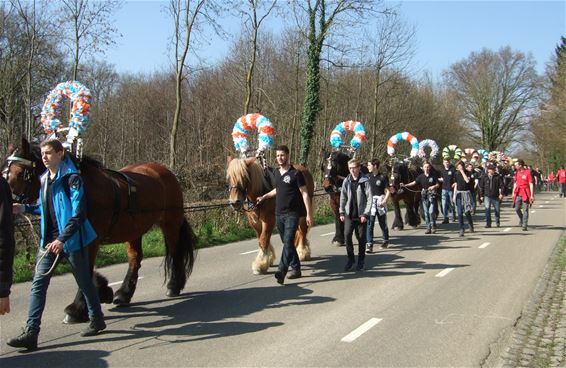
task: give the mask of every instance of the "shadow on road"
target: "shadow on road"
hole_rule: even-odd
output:
[[[19,368],[29,367],[33,368],[53,366],[54,367],[86,367],[99,368],[108,367],[108,363],[103,358],[109,355],[109,352],[97,350],[74,350],[62,352],[60,351],[41,351],[53,347],[40,346],[40,349],[32,353],[27,353],[23,352],[13,356],[1,358],[0,362],[2,367]]]

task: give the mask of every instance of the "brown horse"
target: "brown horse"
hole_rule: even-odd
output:
[[[340,219],[339,213],[340,189],[345,178],[349,175],[348,162],[351,158],[351,155],[341,151],[334,150],[330,153],[322,152],[323,162],[321,166],[321,169],[324,174],[322,185],[324,189],[329,195],[330,205],[335,217],[335,234],[332,240],[332,244],[336,246],[341,246],[345,245],[344,234],[344,223]]]
[[[155,225],[159,226],[163,233],[166,250],[164,266],[165,281],[167,282],[167,296],[174,297],[179,295],[191,273],[196,255],[196,239],[191,227],[184,217],[183,198],[181,187],[174,174],[165,167],[156,163],[146,163],[126,166],[117,172],[106,169],[97,161],[84,157],[78,165],[84,184],[88,207],[88,217],[98,236],[96,240],[88,246],[91,268],[93,270],[100,245],[125,242],[128,260],[128,269],[121,286],[114,295],[113,302],[118,305],[128,305],[135,291],[142,259],[143,259],[142,236]],[[38,147],[31,147],[27,140],[23,139],[19,150],[12,151],[4,164],[2,172],[12,188],[15,198],[25,203],[36,203],[39,194],[40,176],[45,169],[40,156]],[[65,308],[67,322],[88,321],[85,301],[79,290],[73,303]],[[106,291],[100,292],[102,301],[111,302],[102,296],[108,293],[108,287],[106,283]]]
[[[406,209],[405,218],[405,222],[413,227],[417,227],[421,221],[419,214],[419,209],[421,198],[421,194],[420,190],[415,190],[408,188],[401,188],[400,183],[406,184],[412,182],[418,175],[420,171],[409,168],[406,162],[393,159],[390,165],[387,165],[387,169],[390,174],[389,190],[391,195],[391,199],[394,206],[394,211],[395,217],[392,225],[392,229],[403,230],[404,224],[401,214],[400,205],[400,201],[404,201]]]
[[[253,274],[266,274],[269,267],[273,265],[276,258],[273,246],[271,245],[270,240],[275,223],[275,197],[262,202],[260,206],[255,206],[257,198],[273,189],[269,179],[264,176],[265,172],[261,165],[257,162],[255,157],[241,159],[229,159],[227,171],[227,179],[229,183],[229,201],[234,210],[245,211],[249,222],[256,232],[259,244],[259,252],[252,265]],[[301,262],[310,259],[311,253],[307,235],[308,228],[305,216],[299,219],[299,224],[295,238],[295,246]],[[312,201],[314,190],[314,184],[312,176],[308,170],[303,165],[292,165],[303,174],[306,182],[307,190]]]

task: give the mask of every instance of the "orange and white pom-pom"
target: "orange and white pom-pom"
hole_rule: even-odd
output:
[[[391,156],[395,156],[395,148],[398,142],[403,141],[403,140],[409,142],[411,145],[410,157],[417,157],[419,150],[419,142],[417,138],[408,132],[401,132],[394,135],[388,140],[387,145],[387,153]]]

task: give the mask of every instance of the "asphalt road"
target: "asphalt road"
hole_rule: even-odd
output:
[[[480,366],[489,353],[490,347],[513,326],[532,292],[553,248],[564,231],[566,223],[566,200],[557,198],[555,193],[537,195],[537,203],[532,207],[529,231],[523,232],[517,225],[517,218],[506,200],[503,208],[501,228],[485,229],[481,211],[475,216],[477,232],[458,238],[456,223],[441,226],[437,234],[425,235],[423,228],[391,232],[391,247],[366,256],[366,270],[361,272],[342,272],[346,260],[345,249],[331,246],[333,225],[314,227],[309,234],[314,259],[303,264],[303,277],[278,286],[273,276],[274,267],[268,275],[254,276],[251,271],[251,262],[255,256],[256,241],[244,241],[201,250],[193,273],[182,296],[171,299],[166,297],[160,257],[144,260],[137,291],[130,307],[120,308],[103,305],[109,328],[96,337],[82,338],[79,334],[86,325],[62,325],[63,309],[75,295],[75,282],[70,274],[52,278],[42,325],[39,350],[25,354],[6,345],[6,339],[18,335],[26,320],[29,283],[14,285],[12,292],[12,313],[0,318],[0,367],[174,367],[197,366],[229,367],[252,366],[387,366],[396,367],[419,366]],[[126,264],[102,268],[102,272],[112,283],[121,281],[126,271]],[[281,248],[279,237],[273,236],[277,253]]]

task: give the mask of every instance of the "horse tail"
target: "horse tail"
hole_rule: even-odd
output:
[[[176,249],[169,249],[172,247],[167,247],[166,258],[164,263],[165,273],[165,280],[169,279],[169,288],[178,291],[182,290],[184,288],[186,281],[190,276],[192,272],[197,253],[196,245],[197,241],[197,238],[191,226],[185,218],[183,221],[179,229],[178,245],[176,243]]]

